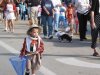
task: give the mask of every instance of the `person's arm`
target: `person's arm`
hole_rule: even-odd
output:
[[[49,15],[50,15],[50,14],[46,7],[45,6],[45,2],[46,1],[42,0],[41,5],[45,12]]]
[[[22,48],[20,52],[20,56],[24,56],[25,55],[26,43],[26,39],[25,37]]]
[[[48,15],[50,15],[50,13],[44,5],[43,8]]]
[[[66,14],[65,12],[66,19],[68,15],[68,6],[66,9]]]
[[[13,4],[13,9],[15,13],[16,10],[16,6],[17,5]]]
[[[37,50],[40,54],[43,53],[44,49],[44,43],[42,39],[40,41],[40,46]]]
[[[92,29],[96,28],[95,21],[94,22],[94,17],[95,11],[94,13],[96,6],[97,0],[92,0],[92,4],[91,11],[90,16],[91,14],[91,25]]]

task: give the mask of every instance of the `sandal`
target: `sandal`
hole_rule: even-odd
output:
[[[100,53],[97,52],[93,53],[93,56],[98,56],[99,54]]]

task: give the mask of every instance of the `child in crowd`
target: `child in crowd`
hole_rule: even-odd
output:
[[[60,8],[60,15],[59,20],[61,28],[63,26],[65,29],[67,25],[67,24],[65,16],[66,9],[65,4],[66,3],[62,2],[62,6]]]
[[[68,26],[69,24],[71,31],[70,29],[71,35],[72,37],[73,35],[73,30],[74,18],[74,8],[72,4],[73,3],[69,3],[67,8],[66,11],[66,17],[68,20]]]
[[[14,11],[16,10],[16,7],[12,0],[7,0],[7,3],[4,8],[5,21],[5,25],[6,23],[5,27],[6,25],[5,31],[8,31],[8,29],[12,32],[14,32],[14,25],[15,15]]]
[[[59,30],[59,22],[60,10],[60,5],[56,5],[54,8],[54,22],[53,20],[54,26],[54,32]]]
[[[28,35],[24,40],[23,47],[21,51],[20,56],[25,56],[26,54],[27,58],[26,71],[25,75],[29,75],[30,73],[30,64],[31,66],[32,75],[35,75],[36,71],[40,68],[41,62],[42,52],[43,54],[44,49],[44,45],[43,41],[40,37],[38,33],[39,33],[39,29],[41,29],[36,25],[31,25],[33,26],[29,28],[27,32],[27,36]]]
[[[75,33],[76,35],[79,34],[79,30],[78,32],[79,28],[78,30],[79,24],[79,23],[77,15],[77,10],[75,10],[75,18],[74,16],[75,20],[75,25],[76,25],[75,29]]]

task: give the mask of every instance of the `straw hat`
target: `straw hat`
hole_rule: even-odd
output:
[[[29,34],[32,30],[33,29],[35,28],[39,30],[39,34],[41,30],[41,28],[39,26],[34,24],[35,25],[33,25],[28,29],[27,33],[29,36]]]
[[[30,27],[31,28],[33,29],[34,28],[41,28],[37,25],[35,24]]]

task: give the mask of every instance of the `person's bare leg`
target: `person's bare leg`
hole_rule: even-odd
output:
[[[7,31],[8,29],[8,20],[6,19],[4,19],[5,30],[3,31]]]
[[[11,20],[11,31],[14,32],[14,20]]]
[[[29,75],[30,73],[30,68],[31,64],[30,60],[27,60],[26,66],[26,70],[25,75]]]
[[[8,20],[8,28],[10,32],[11,30],[11,20]]]

